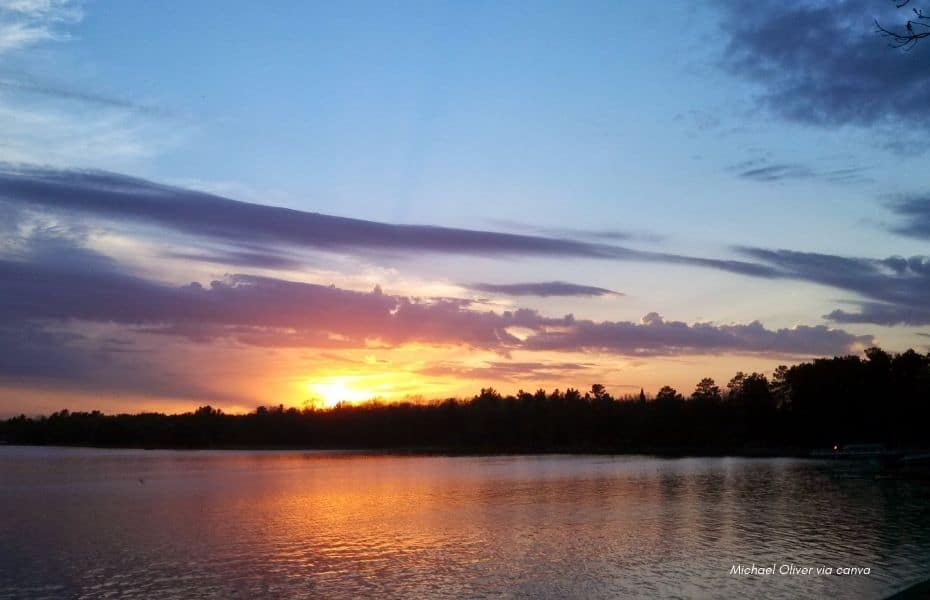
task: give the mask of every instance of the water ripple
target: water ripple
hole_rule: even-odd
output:
[[[930,524],[926,481],[884,478],[875,466],[796,460],[695,459],[663,460],[646,457],[500,457],[490,458],[388,457],[318,453],[152,452],[1,448],[0,463],[0,598],[424,598],[680,598],[881,597],[930,571]],[[869,576],[736,576],[728,573],[735,564],[870,567]]]

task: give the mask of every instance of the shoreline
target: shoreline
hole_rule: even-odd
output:
[[[90,445],[78,444],[37,444],[0,442],[0,447],[69,448],[108,450],[171,451],[242,451],[343,453],[397,456],[550,456],[558,455],[569,456],[651,456],[661,458],[804,458],[823,461],[826,457],[812,456],[811,450],[792,448],[746,449],[725,449],[705,450],[694,448],[663,448],[649,447],[622,449],[600,448],[530,448],[510,447],[488,448],[424,447],[332,447],[281,445],[242,446],[234,445],[200,446],[193,447],[185,446]],[[854,458],[827,458],[827,460],[862,461]]]
[[[411,456],[477,457],[498,456],[646,456],[666,459],[705,458],[805,459],[843,464],[868,464],[881,465],[905,472],[927,472],[929,450],[924,448],[908,448],[893,455],[849,454],[829,454],[818,448],[790,447],[717,447],[713,448],[648,446],[634,447],[577,446],[571,447],[493,446],[318,446],[293,444],[269,445],[199,445],[195,446],[175,445],[109,445],[15,442],[0,440],[0,448],[63,448],[112,450],[209,452],[214,451],[245,452],[303,452],[384,456]]]

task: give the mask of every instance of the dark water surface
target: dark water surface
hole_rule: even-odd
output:
[[[785,459],[607,457],[597,456],[492,457],[402,457],[303,452],[192,452],[0,447],[0,598],[353,598],[357,597],[456,598],[496,597],[547,598],[665,597],[734,598],[879,598],[930,575],[930,483],[916,479],[891,478],[877,465]],[[870,575],[730,575],[733,564],[870,568]]]

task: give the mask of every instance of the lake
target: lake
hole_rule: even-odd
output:
[[[429,457],[313,452],[99,450],[0,446],[0,598],[398,598],[592,598],[629,597],[880,598],[930,575],[930,485],[926,480],[890,478],[878,465],[794,459],[694,458],[579,456]],[[734,566],[752,567],[777,569],[773,575],[731,575]],[[778,573],[779,569],[834,568],[833,574]],[[868,573],[838,574],[837,569],[868,569]]]

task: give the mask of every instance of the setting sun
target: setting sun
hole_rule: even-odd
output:
[[[330,377],[308,382],[306,386],[312,397],[319,405],[329,408],[333,407],[342,402],[358,403],[378,397],[386,397],[385,391],[381,385],[378,389],[366,387],[359,376],[342,376],[340,377]]]

